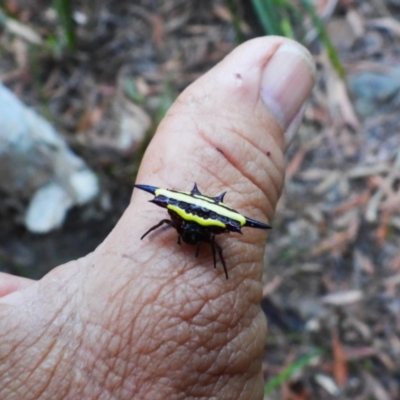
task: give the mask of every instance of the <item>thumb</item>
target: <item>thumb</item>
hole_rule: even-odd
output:
[[[253,399],[262,397],[261,359],[265,338],[265,321],[259,305],[262,295],[261,278],[266,231],[243,227],[243,234],[219,235],[216,240],[223,250],[230,280],[225,279],[222,264],[213,269],[212,251],[204,245],[198,258],[194,257],[195,250],[192,246],[176,245],[177,233],[174,229],[156,232],[140,240],[142,235],[162,219],[169,218],[165,210],[149,202],[150,194],[135,189],[130,206],[113,233],[97,252],[103,260],[112,252],[125,256],[118,263],[106,261],[96,292],[101,292],[111,280],[122,279],[118,287],[124,287],[131,319],[138,304],[151,306],[152,313],[146,324],[148,336],[139,338],[134,345],[139,353],[151,336],[159,376],[167,377],[174,393],[184,391],[188,396]],[[248,42],[237,48],[219,64],[183,92],[163,120],[143,159],[136,183],[190,192],[195,181],[203,194],[212,196],[228,191],[223,201],[243,215],[270,224],[284,181],[285,130],[295,121],[314,83],[314,66],[310,56],[300,45],[282,38],[260,38]],[[145,379],[152,382],[154,368]],[[168,357],[159,349],[169,347]]]
[[[314,66],[310,55],[297,44],[282,38],[260,38],[248,42],[239,47],[208,73],[194,83],[181,94],[162,122],[144,157],[136,183],[189,192],[195,182],[205,196],[215,196],[226,191],[224,202],[245,216],[267,224],[271,222],[284,180],[284,150],[286,146],[284,133],[295,122],[299,123],[298,115],[313,85]],[[217,271],[203,266],[213,264],[211,251],[201,252],[199,260],[192,257],[195,249],[175,246],[177,234],[172,230],[146,238],[142,243],[139,238],[160,220],[169,218],[167,213],[148,203],[152,196],[136,190],[127,214],[114,233],[120,232],[121,236],[110,237],[112,249],[120,247],[120,251],[126,251],[126,241],[119,240],[122,236],[126,238],[133,253],[140,252],[150,258],[156,275],[163,271],[193,275],[205,274],[211,276],[223,274],[222,265]],[[266,232],[244,228],[242,237],[236,234],[218,236],[217,241],[223,248],[229,275],[234,279],[247,277],[252,273],[255,278],[259,279]],[[235,274],[236,267],[240,272]]]

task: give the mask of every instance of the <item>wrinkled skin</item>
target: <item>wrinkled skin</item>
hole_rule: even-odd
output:
[[[176,244],[177,233],[171,229],[152,234],[140,241],[141,234],[168,214],[149,202],[149,194],[135,190],[130,205],[108,238],[92,254],[56,268],[38,282],[0,274],[0,399],[262,399],[261,357],[266,337],[266,324],[259,305],[262,294],[261,277],[267,232],[244,227],[243,234],[218,235],[217,241],[223,247],[230,280],[225,279],[221,265],[213,269],[211,250],[205,245],[196,259],[194,246]],[[245,215],[266,223],[270,222],[283,185],[285,137],[295,130],[301,118],[301,108],[313,85],[313,67],[308,54],[298,45],[282,38],[257,38],[243,44],[181,94],[161,124],[143,159],[137,182],[162,187],[190,190],[195,181],[205,194],[212,196],[227,190],[225,202]]]

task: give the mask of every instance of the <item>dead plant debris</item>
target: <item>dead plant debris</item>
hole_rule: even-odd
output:
[[[324,20],[332,42],[336,47],[346,73],[345,80],[338,76],[309,22],[310,32],[304,37],[318,65],[318,80],[306,111],[304,122],[287,153],[288,171],[284,193],[280,201],[267,251],[263,308],[269,320],[269,330],[263,368],[267,382],[314,350],[322,351],[280,384],[267,398],[274,399],[374,399],[400,399],[400,184],[400,67],[400,3],[396,1],[315,0],[316,8]],[[10,20],[2,27],[0,71],[2,81],[28,103],[47,113],[78,152],[105,177],[105,189],[112,204],[91,209],[91,218],[81,214],[77,219],[104,218],[113,210],[113,222],[122,212],[126,203],[115,203],[121,194],[113,182],[117,180],[127,202],[136,165],[124,157],[137,153],[141,137],[126,137],[113,112],[117,93],[121,108],[130,111],[124,118],[136,121],[140,135],[149,129],[150,119],[156,119],[164,99],[175,95],[233,49],[236,38],[228,2],[222,0],[194,2],[177,0],[122,2],[75,2],[77,49],[74,55],[67,56],[57,35],[57,19],[46,1],[4,0],[5,7],[16,23]],[[67,260],[53,259],[35,239],[15,228],[16,205],[9,201],[0,205],[0,214],[10,216],[3,229],[0,250],[2,270],[26,273],[48,256],[48,266]],[[241,31],[246,39],[260,34],[259,26],[248,17],[246,2],[240,2]],[[96,236],[83,224],[79,229]],[[101,241],[107,231],[93,241]],[[76,244],[76,234],[70,237]],[[69,243],[62,242],[63,250]]]

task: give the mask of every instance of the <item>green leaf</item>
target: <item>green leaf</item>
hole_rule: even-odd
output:
[[[334,68],[340,77],[344,79],[345,72],[341,62],[335,48],[332,43],[321,19],[317,13],[313,4],[310,0],[301,0],[303,6],[312,19],[314,26],[317,31],[320,38],[326,49],[329,58]]]
[[[64,37],[65,42],[68,48],[72,53],[75,49],[76,39],[72,8],[70,0],[53,0],[53,6],[57,13],[62,29]]]
[[[289,380],[294,373],[308,365],[315,358],[322,354],[322,350],[317,350],[315,351],[303,356],[291,364],[287,367],[279,374],[270,380],[264,387],[264,394],[267,395],[271,393],[280,386],[284,383]]]
[[[279,6],[277,1],[269,0],[252,0],[253,7],[262,26],[265,32],[270,35],[275,35],[284,36],[284,33],[281,27],[280,22],[280,17],[277,10]]]

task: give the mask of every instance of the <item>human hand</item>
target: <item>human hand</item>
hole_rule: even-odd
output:
[[[198,258],[194,257],[194,248],[188,245],[176,246],[176,230],[168,230],[139,241],[143,233],[166,215],[166,211],[148,203],[149,195],[135,189],[131,203],[115,228],[101,245],[88,256],[56,268],[38,282],[0,274],[0,399],[179,399],[184,398],[261,399],[263,390],[261,360],[266,333],[264,316],[259,305],[262,295],[261,279],[266,231],[243,228],[243,234],[220,235],[217,239],[223,250],[229,273],[228,281],[220,264],[214,270],[211,250],[204,245]],[[190,190],[195,181],[204,193],[211,196],[227,190],[225,202],[248,217],[267,223],[271,220],[283,184],[285,135],[296,129],[301,117],[301,108],[313,85],[313,66],[311,58],[301,46],[284,38],[265,37],[250,41],[238,47],[220,63],[183,92],[164,118],[143,159],[136,182],[160,187]]]

